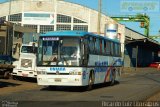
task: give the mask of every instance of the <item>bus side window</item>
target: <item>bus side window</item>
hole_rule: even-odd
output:
[[[96,49],[96,53],[99,54],[100,52],[100,42],[98,38],[96,38],[96,43],[95,41],[96,47],[95,45]]]
[[[116,44],[117,43],[113,43],[114,48],[113,52],[114,56],[117,56]]]
[[[103,43],[104,47],[103,52],[104,50],[104,55],[107,55],[106,48],[106,41],[104,39]]]
[[[116,56],[116,43],[113,42],[113,56]]]
[[[102,40],[100,38],[99,42],[100,40],[99,44],[100,42],[100,54],[102,54]]]
[[[106,41],[102,40],[102,54],[105,55],[104,43]]]
[[[106,42],[106,53],[107,55],[111,55],[111,42],[107,41]]]
[[[111,42],[111,55],[114,56],[114,49],[115,51],[114,47],[114,43],[112,42]]]
[[[118,55],[120,58],[121,54],[121,44],[118,44]]]
[[[116,56],[120,57],[121,54],[120,45],[119,43],[116,43],[116,53],[117,51]]]
[[[95,55],[96,51],[96,38],[93,38],[93,43],[94,49],[93,53],[94,52]]]
[[[114,47],[115,56],[118,56],[118,44],[116,43],[115,42]]]
[[[88,62],[89,55],[89,51],[88,47],[89,49],[88,45],[89,47],[88,43],[89,43],[87,38],[85,38],[83,39],[82,48],[83,52],[82,59],[82,64],[86,66],[87,66]]]
[[[92,55],[94,52],[94,41],[93,37],[89,37],[89,51]]]

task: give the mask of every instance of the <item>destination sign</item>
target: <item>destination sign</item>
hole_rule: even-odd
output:
[[[46,41],[55,40],[53,41],[58,41],[60,39],[57,37],[44,37],[43,40]]]

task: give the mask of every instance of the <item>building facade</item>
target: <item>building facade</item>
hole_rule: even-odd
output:
[[[0,17],[8,21],[14,22],[23,25],[21,26],[31,27],[37,30],[38,33],[40,33],[52,30],[80,30],[92,32],[97,32],[97,26],[98,12],[94,10],[80,5],[58,0],[15,0],[17,1],[13,1],[0,4],[0,5],[2,9],[1,10]],[[122,26],[109,17],[103,14],[101,16],[101,25],[100,33],[103,34],[105,33],[105,24],[110,23],[116,23],[119,25],[119,29]]]

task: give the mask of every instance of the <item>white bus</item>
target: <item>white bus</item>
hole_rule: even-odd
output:
[[[38,52],[37,61],[37,79],[38,85],[49,86],[86,86],[88,90],[92,89],[93,84],[97,84],[102,83],[109,82],[114,85],[115,80],[120,74],[120,69],[122,65],[121,51],[120,47],[120,42],[117,40],[112,40],[106,37],[101,36],[91,33],[87,32],[75,31],[57,31],[55,32],[48,32],[44,34],[41,34],[39,40]]]

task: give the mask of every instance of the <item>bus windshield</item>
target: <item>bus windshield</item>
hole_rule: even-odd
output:
[[[42,38],[40,45],[42,45],[39,47],[38,60],[38,64],[43,65],[47,65],[70,66],[79,66],[80,56],[80,39],[76,38],[61,38],[55,39],[52,37],[48,38]]]
[[[36,53],[37,51],[37,47],[29,46],[22,46],[21,51],[21,53]]]

